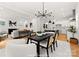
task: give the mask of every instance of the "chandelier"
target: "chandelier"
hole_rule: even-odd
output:
[[[46,18],[51,16],[52,12],[46,12],[48,11],[44,9],[45,5],[44,7],[44,2],[42,3],[43,5],[42,11],[38,11],[37,15],[36,13],[35,16],[40,17],[45,17]]]

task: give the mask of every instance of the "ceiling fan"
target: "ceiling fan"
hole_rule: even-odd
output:
[[[45,17],[46,18],[51,16],[52,14],[52,12],[46,12],[48,11],[44,9],[45,5],[44,7],[44,2],[42,3],[43,5],[42,11],[38,11],[37,15],[36,13],[35,16],[39,17],[43,17],[41,18]]]

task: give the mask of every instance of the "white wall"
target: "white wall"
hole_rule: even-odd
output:
[[[53,30],[53,26],[54,26],[57,24],[61,24],[63,28],[64,27],[67,27],[65,26],[70,25],[69,22],[69,20],[65,20],[59,21],[50,20],[53,22],[54,21],[56,23],[54,25],[51,23],[49,23],[50,18],[35,18],[32,20],[33,26],[33,30],[38,31],[43,31],[44,30],[43,25],[44,24],[48,23],[48,28],[47,29]]]
[[[8,33],[8,30],[10,28],[21,28],[22,29],[24,25],[24,22],[27,21],[28,26],[30,21],[28,16],[26,16],[22,13],[17,12],[13,10],[6,8],[2,8],[0,11],[0,20],[6,21],[4,22],[6,23],[5,26],[0,26],[0,32],[5,31],[7,30]],[[9,20],[14,21],[18,22],[17,23],[16,25],[18,26],[9,27]]]
[[[71,18],[72,14],[72,10],[76,5],[76,3],[70,2],[65,2],[67,3],[63,2],[58,2],[60,3],[56,2],[45,2],[45,8],[48,12],[48,13],[52,11],[52,17],[40,19],[38,19],[35,17],[35,13],[39,12],[37,11],[42,11],[42,3],[40,2],[33,2],[35,3],[31,2],[23,2],[25,3],[21,2],[20,3],[18,2],[13,2],[15,3],[9,2],[5,3],[7,2],[3,3],[0,3],[0,18],[6,20],[7,23],[9,23],[7,22],[11,19],[12,20],[16,20],[18,22],[18,28],[22,28],[21,24],[19,24],[19,21],[22,20],[24,21],[22,21],[23,23],[26,19],[28,24],[30,24],[28,23],[35,19],[37,20],[33,21],[34,25],[33,23],[33,28],[35,31],[39,30],[43,30],[43,24],[48,22],[50,19],[51,21],[55,20],[56,25],[57,24],[61,24],[66,25],[69,19],[70,16]],[[7,29],[10,27],[8,25],[10,24],[6,24],[7,25]],[[53,17],[54,15],[54,18]]]
[[[76,9],[76,24],[77,30],[79,33],[79,4],[78,2]]]
[[[2,19],[0,19],[0,21],[6,22],[5,23],[5,25],[1,25],[0,23],[0,32],[8,32],[7,28],[8,30],[8,24],[7,26],[8,22],[6,20]]]

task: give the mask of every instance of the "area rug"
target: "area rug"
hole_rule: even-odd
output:
[[[66,41],[59,41],[58,39],[58,47],[56,47],[56,50],[52,52],[51,53],[51,49],[49,49],[49,56],[52,57],[72,57],[71,52],[70,43],[69,43]],[[41,57],[46,57],[47,55],[46,50],[45,49],[41,49]]]
[[[51,49],[49,49],[49,56],[52,57],[72,57],[71,52],[70,44],[68,42],[64,41],[59,41],[58,39],[58,47],[56,47],[56,50],[52,52],[51,53]],[[45,49],[41,48],[40,49],[40,53],[41,57],[47,57],[47,54]],[[6,48],[1,48],[0,51],[0,57],[5,57],[5,52],[6,54],[5,49]]]

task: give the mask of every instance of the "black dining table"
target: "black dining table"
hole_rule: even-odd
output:
[[[52,36],[54,34],[44,34],[46,35],[38,36],[37,35],[30,37],[28,37],[27,44],[29,43],[29,40],[32,40],[38,43],[36,45],[37,47],[37,57],[40,57],[40,45],[39,47],[40,43],[41,42]]]

